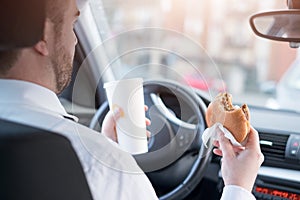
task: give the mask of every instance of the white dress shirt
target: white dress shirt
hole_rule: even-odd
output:
[[[138,166],[131,155],[122,151],[115,146],[102,135],[95,131],[63,117],[63,116],[72,117],[66,113],[55,93],[45,88],[35,84],[27,82],[14,80],[6,80],[0,79],[0,118],[36,127],[53,131],[61,134],[69,138],[82,164],[90,189],[95,200],[106,199],[126,200],[141,199],[157,199],[155,192],[150,182],[146,176]]]
[[[16,80],[10,80],[0,79],[0,118],[56,132],[65,136],[70,140],[82,164],[90,189],[95,200],[102,199],[132,200],[137,199],[149,200],[157,199],[155,192],[150,182],[146,176],[138,166],[131,155],[122,151],[105,137],[97,132],[64,117],[76,119],[74,116],[67,114],[60,102],[55,93],[48,89],[33,83]],[[232,200],[237,199],[250,200],[255,199],[251,193],[237,186],[226,186],[222,196],[222,200]]]
[[[221,199],[222,200],[255,200],[256,198],[254,197],[252,193],[251,193],[247,190],[241,187],[233,185],[228,185],[224,187],[223,192]]]

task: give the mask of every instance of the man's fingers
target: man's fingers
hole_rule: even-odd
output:
[[[150,126],[151,124],[151,123],[150,119],[146,118],[145,120],[146,124],[146,126]]]
[[[115,129],[115,124],[114,113],[111,111],[109,111],[107,115],[105,117],[103,121],[102,126],[101,133],[108,137],[114,141],[117,142],[117,137]],[[118,117],[120,117],[119,115]]]
[[[257,159],[259,160],[260,164],[262,164],[264,160],[264,155],[262,154],[259,142],[259,136],[257,131],[252,127],[251,126],[250,133],[249,131],[247,142],[245,146],[247,148],[255,150],[254,152],[256,152]]]
[[[225,156],[234,157],[235,155],[234,149],[231,143],[224,135],[224,132],[223,134],[220,130],[220,132],[218,132],[219,144],[220,145],[219,148],[222,152],[223,156]]]
[[[113,115],[113,119],[116,120],[120,118],[121,116],[122,109],[120,107],[116,107],[113,111],[112,113]]]
[[[221,150],[216,148],[217,149],[213,149],[213,153],[219,156],[223,156],[223,155]]]
[[[150,138],[151,134],[151,132],[147,130],[146,132],[147,138]]]
[[[144,105],[144,110],[147,111],[148,111],[148,106],[146,105]]]
[[[214,140],[213,143],[214,146],[218,148],[220,147],[218,146],[220,146],[218,141],[216,140]]]
[[[108,125],[107,128],[113,126],[114,126],[115,122],[114,116],[115,116],[114,112],[110,111],[109,111],[105,117],[103,123],[103,125]]]
[[[257,131],[252,127],[251,126],[250,131],[248,135],[247,143],[246,143],[245,147],[253,148],[254,146],[256,149],[260,149],[259,142],[259,136]]]

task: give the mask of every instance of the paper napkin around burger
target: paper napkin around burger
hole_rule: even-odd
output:
[[[229,139],[233,145],[234,146],[243,146],[238,142],[237,142],[233,135],[232,135],[230,131],[229,131],[220,123],[215,123],[214,125],[209,128],[205,129],[205,130],[202,135],[202,140],[206,148],[208,148],[209,139],[211,138],[214,139],[212,140],[217,139],[217,134],[219,131],[223,132],[225,137]]]

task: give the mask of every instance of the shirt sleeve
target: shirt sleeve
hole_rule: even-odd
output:
[[[239,186],[232,185],[228,185],[224,187],[222,195],[221,200],[239,200],[241,199],[246,200],[254,200],[256,199],[253,195],[252,193],[245,189]]]

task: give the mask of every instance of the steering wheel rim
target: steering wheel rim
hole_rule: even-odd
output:
[[[181,199],[185,197],[196,187],[203,177],[206,167],[210,160],[211,156],[210,150],[204,147],[202,143],[201,135],[206,127],[204,116],[206,111],[206,105],[198,95],[197,95],[189,88],[172,81],[162,80],[148,80],[144,82],[145,103],[150,107],[148,112],[155,109],[154,113],[158,116],[167,118],[165,122],[171,124],[173,131],[174,129],[174,124],[179,127],[175,135],[166,146],[161,149],[152,151],[151,146],[149,148],[149,152],[144,154],[134,155],[134,157],[141,168],[148,176],[150,178],[152,172],[164,170],[168,170],[167,166],[177,162],[177,159],[184,155],[185,152],[193,150],[197,152],[197,156],[192,165],[188,173],[180,184],[158,198],[162,200]],[[197,116],[197,124],[193,126],[189,126],[187,122],[182,121],[181,119],[177,120],[167,111],[162,102],[159,94],[166,94],[173,95],[181,101],[184,101],[184,105],[190,105]],[[97,111],[89,127],[94,128],[95,121],[102,117],[103,118],[108,109],[108,104],[104,103]],[[188,138],[184,148],[176,153],[173,152],[178,150],[178,139],[186,141],[185,137]],[[153,109],[153,105],[149,106],[149,104],[149,98],[156,107]],[[194,133],[187,128],[195,128]],[[150,117],[153,125],[153,118]],[[154,134],[154,139],[158,135]],[[189,130],[189,134],[185,133]],[[189,136],[193,134],[193,138]],[[171,154],[173,156],[167,156]]]

